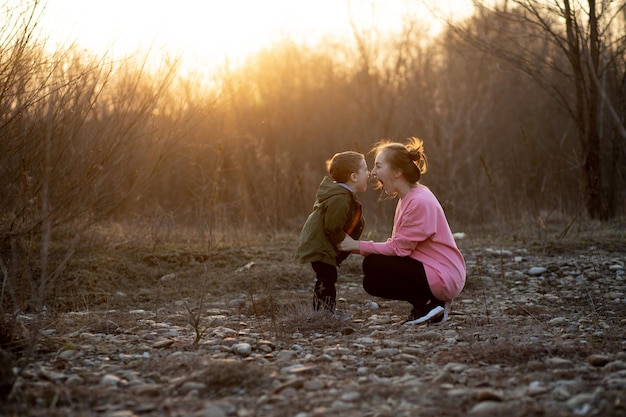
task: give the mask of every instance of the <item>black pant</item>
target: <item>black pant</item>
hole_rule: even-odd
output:
[[[337,281],[338,275],[336,266],[321,262],[311,262],[313,270],[316,274],[316,280],[314,292],[314,309],[319,310],[323,308],[334,311],[336,295],[336,290],[335,285]]]
[[[363,263],[364,280],[363,285],[365,291],[371,295],[388,299],[407,301],[415,307],[426,304],[430,300],[436,300],[429,286],[423,264],[419,261],[408,257],[389,256],[373,254],[365,257]]]

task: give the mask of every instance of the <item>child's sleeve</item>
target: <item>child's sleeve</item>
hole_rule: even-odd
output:
[[[324,230],[330,241],[335,245],[344,240],[346,235],[344,228],[350,213],[350,200],[341,195],[337,195],[330,198],[327,202],[327,208],[324,219]]]

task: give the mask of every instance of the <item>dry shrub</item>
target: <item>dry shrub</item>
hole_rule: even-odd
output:
[[[7,398],[11,391],[16,378],[13,371],[13,367],[14,365],[12,355],[0,349],[0,401],[3,401]]]
[[[243,313],[248,316],[267,317],[276,318],[285,307],[284,301],[279,300],[271,294],[264,294],[257,297],[253,295],[251,297],[251,302],[246,304],[243,310]]]
[[[289,305],[282,309],[280,317],[277,321],[281,328],[285,329],[289,329],[290,332],[313,333],[317,332],[322,333],[341,331],[349,327],[349,322],[327,312],[318,312],[313,310],[312,305],[312,298],[311,303],[301,302]]]
[[[16,319],[15,316],[6,316],[0,318],[0,350],[5,350],[9,352],[23,352],[27,339],[27,335],[19,320]]]

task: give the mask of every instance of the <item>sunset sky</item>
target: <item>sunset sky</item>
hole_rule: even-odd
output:
[[[117,56],[150,50],[154,53],[163,52],[181,56],[186,65],[218,65],[228,57],[233,63],[287,35],[298,42],[314,42],[327,35],[350,38],[350,21],[351,17],[359,28],[376,28],[383,31],[401,28],[403,16],[411,13],[436,26],[438,21],[429,12],[429,8],[449,15],[462,16],[470,10],[472,0],[262,0],[110,0],[106,1],[84,0],[47,0],[47,5],[41,20],[43,30],[54,45],[64,45],[75,42],[81,47],[97,53],[107,51],[109,55]]]

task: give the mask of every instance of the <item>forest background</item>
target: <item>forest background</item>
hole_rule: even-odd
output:
[[[325,161],[338,151],[355,150],[365,153],[380,139],[402,140],[413,135],[423,139],[430,164],[423,181],[439,197],[454,231],[470,232],[490,227],[511,238],[522,235],[531,238],[566,235],[577,222],[601,221],[622,227],[626,200],[626,7],[623,1],[500,1],[488,7],[477,2],[474,15],[461,22],[450,22],[435,38],[427,37],[420,21],[408,15],[396,34],[354,30],[354,42],[349,44],[328,39],[309,47],[286,39],[254,55],[238,68],[227,64],[210,73],[180,75],[175,56],[155,70],[144,56],[115,61],[72,47],[51,52],[37,32],[40,2],[27,2],[27,8],[1,8],[0,45],[0,260],[2,313],[11,313],[54,305],[49,298],[74,253],[93,231],[115,225],[124,232],[119,244],[145,237],[154,247],[170,245],[177,236],[185,236],[185,244],[207,253],[221,245],[242,242],[254,235],[297,234],[312,207],[316,188],[325,174]],[[379,191],[369,190],[362,195],[368,236],[388,236],[396,200],[381,198]]]

